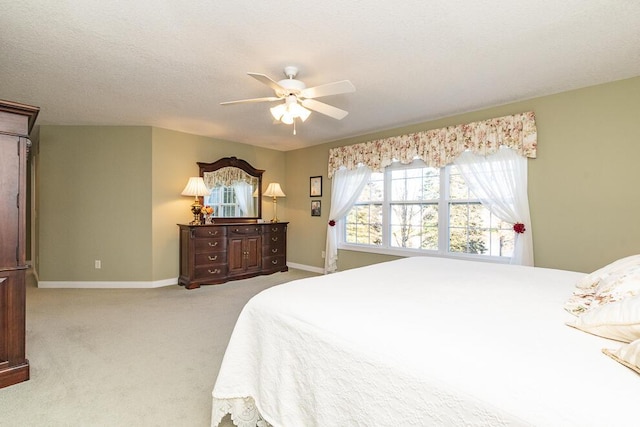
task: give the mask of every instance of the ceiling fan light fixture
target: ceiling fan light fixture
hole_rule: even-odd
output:
[[[282,123],[287,124],[289,125],[294,123],[294,121],[295,117],[290,113],[289,112],[285,112],[281,118]]]
[[[223,102],[220,104],[227,105],[241,103],[284,101],[284,102],[269,109],[275,120],[287,124],[293,124],[295,136],[296,118],[303,122],[306,121],[312,112],[317,112],[341,121],[349,112],[316,100],[315,98],[354,92],[355,88],[351,82],[347,80],[338,81],[308,88],[304,82],[297,80],[298,68],[294,66],[288,66],[284,68],[284,73],[287,78],[276,82],[265,74],[249,72],[249,75],[273,90],[275,96]]]
[[[275,120],[280,120],[287,111],[287,105],[285,104],[280,104],[276,106],[271,108],[270,107],[270,111]]]
[[[289,111],[294,118],[299,118],[304,122],[310,116],[311,112],[311,111],[305,108],[296,102],[295,104],[293,104],[289,105]]]

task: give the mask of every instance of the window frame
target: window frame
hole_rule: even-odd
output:
[[[422,167],[429,167],[421,160],[417,159],[407,165],[396,162],[384,169],[384,195],[382,203],[382,246],[348,243],[346,240],[346,217],[336,222],[339,237],[338,249],[343,250],[404,257],[419,256],[427,256],[478,261],[507,264],[511,262],[511,257],[506,257],[449,251],[449,228],[450,214],[449,207],[450,203],[469,202],[475,203],[481,201],[477,199],[451,200],[449,189],[451,164],[440,168],[440,196],[438,202],[438,250],[391,247],[390,242],[390,206],[392,202],[388,197],[391,192],[391,180],[389,176],[393,170],[404,169],[412,169]],[[440,220],[447,217],[446,221]]]

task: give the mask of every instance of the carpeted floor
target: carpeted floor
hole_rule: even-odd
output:
[[[0,390],[0,426],[48,426],[167,426],[204,427],[210,425],[211,393],[224,352],[236,320],[243,306],[253,295],[271,286],[316,274],[298,269],[189,291],[177,285],[155,289],[38,289],[30,276],[27,291],[27,356],[30,360],[31,377],[29,381]]]

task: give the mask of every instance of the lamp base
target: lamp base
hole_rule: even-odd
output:
[[[201,215],[200,216],[201,212],[203,206],[200,204],[198,200],[191,205],[191,211],[194,215],[193,219],[190,223],[190,225],[200,225],[202,224]]]

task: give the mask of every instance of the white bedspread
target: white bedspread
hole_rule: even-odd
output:
[[[617,426],[637,424],[640,401],[640,376],[601,353],[601,347],[616,348],[620,344],[593,336],[564,325],[572,317],[562,309],[581,273],[526,267],[424,257],[415,257],[283,284],[259,293],[246,305],[233,332],[213,392],[212,426],[216,426],[231,404],[254,403],[260,413],[271,425],[284,427],[473,425],[478,426],[523,425],[553,426]],[[246,413],[247,425],[256,425],[255,416]],[[243,415],[237,409],[234,416],[238,424]]]

